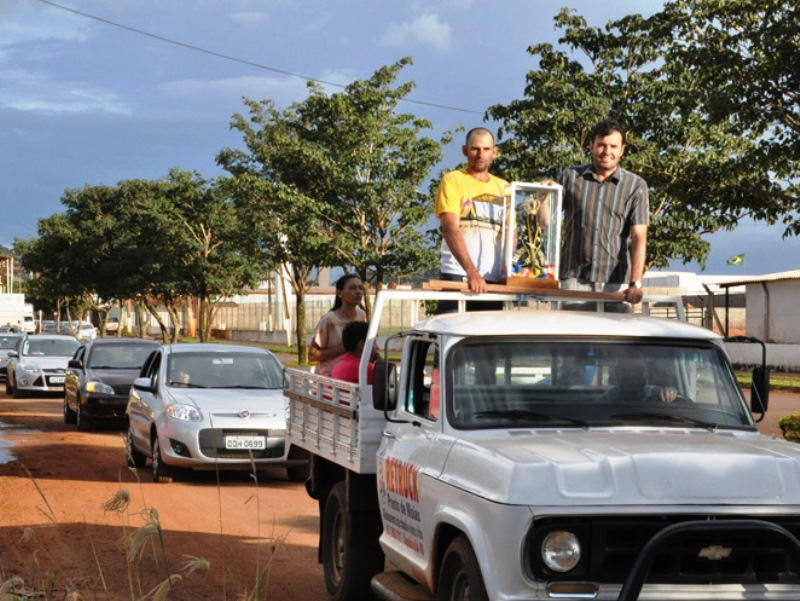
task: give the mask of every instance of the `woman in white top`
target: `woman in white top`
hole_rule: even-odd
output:
[[[358,274],[348,273],[339,278],[336,283],[336,298],[333,308],[322,317],[315,330],[309,350],[309,360],[316,362],[315,373],[322,375],[329,376],[334,368],[345,352],[342,342],[342,331],[347,324],[352,321],[366,321],[366,313],[361,307],[365,292],[363,283]]]

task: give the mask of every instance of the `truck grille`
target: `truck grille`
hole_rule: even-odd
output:
[[[693,520],[722,520],[717,516],[675,516],[669,517],[617,518],[604,517],[572,520],[556,519],[545,519],[537,521],[529,537],[528,562],[534,577],[550,581],[584,579],[604,583],[623,583],[648,540],[660,530],[672,524]],[[800,583],[800,558],[794,549],[788,547],[782,539],[769,532],[723,533],[711,537],[688,533],[675,541],[658,554],[647,578],[648,583],[676,584],[746,584],[769,582]],[[556,530],[569,530],[576,533],[580,539],[584,552],[579,565],[566,575],[550,572],[542,562],[539,550],[545,535]],[[800,518],[769,519],[769,521],[784,527],[796,537],[800,537]],[[748,516],[730,516],[730,519],[741,519]]]

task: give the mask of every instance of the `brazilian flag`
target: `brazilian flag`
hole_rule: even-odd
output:
[[[738,254],[740,255],[735,255],[725,262],[727,265],[738,266],[743,265],[746,254]]]

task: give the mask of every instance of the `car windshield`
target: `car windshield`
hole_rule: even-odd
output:
[[[95,345],[91,350],[88,362],[88,367],[95,369],[116,369],[139,370],[147,357],[153,350],[153,345],[139,344],[106,344],[102,345]]]
[[[27,339],[23,345],[22,351],[22,355],[27,356],[66,356],[71,357],[80,344],[76,339],[66,338],[61,339],[36,337]]]
[[[14,349],[19,341],[20,337],[16,336],[0,336],[0,349]]]
[[[167,368],[167,385],[171,387],[198,388],[241,388],[274,389],[283,387],[283,367],[274,356],[260,353],[236,352],[195,352],[191,353],[177,353],[169,356]]]
[[[448,407],[454,425],[465,428],[508,427],[562,427],[566,425],[597,426],[684,424],[709,428],[724,427],[755,427],[730,365],[715,345],[666,341],[662,343],[634,344],[549,341],[532,344],[530,340],[501,342],[495,339],[481,343],[465,343],[454,348],[448,359],[449,394]]]

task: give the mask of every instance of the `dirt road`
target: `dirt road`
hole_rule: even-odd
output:
[[[302,484],[288,482],[282,469],[260,477],[258,484],[245,474],[223,475],[220,485],[213,473],[196,475],[188,482],[154,485],[148,472],[137,474],[125,467],[124,432],[114,427],[85,434],[63,423],[61,398],[14,400],[0,394],[0,462],[0,503],[0,583],[15,574],[24,579],[26,590],[45,591],[47,600],[65,599],[67,590],[77,590],[82,596],[74,599],[115,601],[140,598],[172,574],[180,574],[168,599],[217,601],[247,599],[302,601],[327,599],[321,568],[317,561],[318,520],[316,502],[308,497]],[[129,501],[113,508],[103,504],[127,497]],[[210,565],[191,572],[191,565],[204,565],[193,557],[205,559]]]
[[[120,600],[140,598],[170,574],[180,574],[171,599],[220,601],[246,599],[306,601],[327,599],[321,567],[317,562],[318,517],[315,502],[308,498],[302,485],[287,482],[284,472],[277,470],[255,483],[245,475],[224,476],[219,486],[214,474],[196,475],[188,482],[153,484],[148,471],[139,475],[125,468],[123,431],[112,428],[84,434],[63,423],[60,398],[14,400],[0,394],[0,463],[0,505],[0,583],[15,574],[23,578],[30,590],[45,591],[47,601],[66,599],[65,591],[78,590],[84,599]],[[761,432],[780,435],[776,421],[800,407],[800,394],[772,392],[769,417],[760,424]],[[130,502],[118,510],[103,506],[124,491]],[[208,560],[208,568],[190,572],[191,557]],[[139,547],[130,563],[126,557]]]

